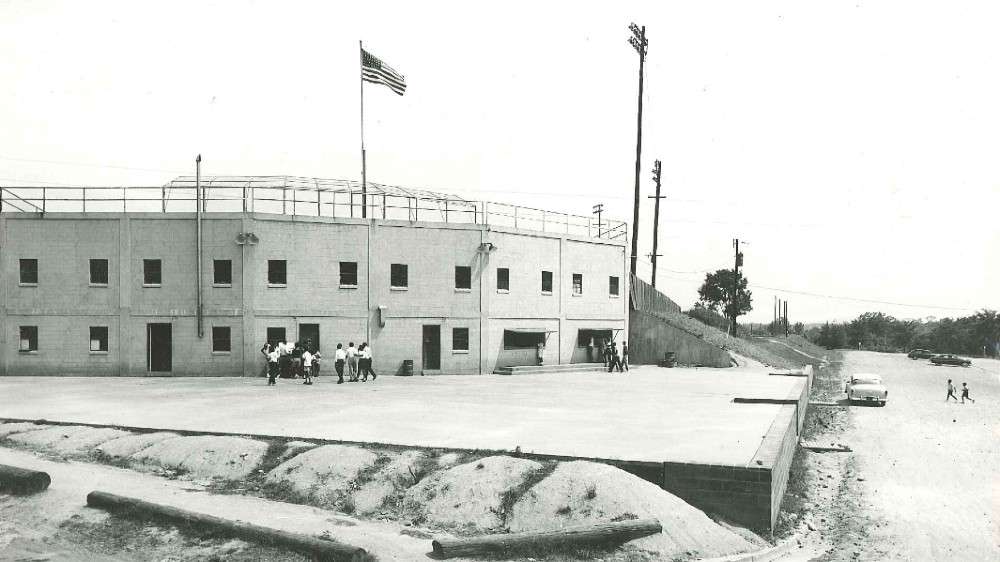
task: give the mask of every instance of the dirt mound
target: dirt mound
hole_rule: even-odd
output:
[[[314,443],[296,440],[286,443],[284,452],[280,456],[280,461],[284,461],[306,450],[316,447],[317,445]]]
[[[272,469],[266,478],[267,483],[273,485],[288,486],[293,492],[316,500],[323,504],[331,504],[338,500],[349,487],[350,483],[357,478],[360,472],[375,465],[378,455],[363,448],[343,445],[325,445],[301,453]]]
[[[416,520],[425,520],[430,524],[476,532],[484,532],[501,528],[514,492],[534,474],[542,469],[543,465],[534,461],[503,456],[492,456],[435,472],[407,492],[404,501],[404,509]]]
[[[50,448],[63,453],[89,453],[94,447],[107,441],[133,435],[131,432],[112,428],[91,428],[85,430],[74,434],[65,439],[51,443]]]
[[[132,434],[107,441],[96,447],[96,451],[110,458],[122,458],[131,456],[141,450],[166,439],[178,437],[180,435],[170,432],[154,432],[156,433],[136,434]]]
[[[749,550],[753,547],[744,539],[714,522],[702,512],[653,484],[613,466],[585,461],[559,463],[553,473],[524,493],[514,506],[508,525],[511,532],[544,530],[573,525],[616,521],[637,518],[655,518],[662,523],[663,533],[631,541],[629,546],[652,552],[663,558],[678,555],[708,557],[720,556]]]
[[[30,431],[35,431],[52,427],[49,425],[39,424],[35,424],[31,422],[10,422],[8,423],[0,424],[0,440],[14,434]]]
[[[397,498],[400,493],[416,483],[421,478],[428,457],[420,451],[410,450],[402,453],[394,458],[379,469],[375,474],[371,475],[371,480],[360,485],[359,489],[351,495],[357,512],[365,514],[379,511],[387,502],[391,502]]]
[[[189,437],[178,437],[162,440],[130,456],[141,463],[161,467],[178,469],[200,478],[219,478],[235,480],[244,478],[261,462],[267,449],[267,443],[244,438],[225,436],[193,436]]]
[[[84,426],[52,426],[44,429],[19,433],[10,436],[8,440],[24,445],[35,447],[55,447],[57,443],[67,440],[79,433],[84,432],[92,428]]]

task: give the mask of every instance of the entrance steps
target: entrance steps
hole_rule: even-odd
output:
[[[607,369],[602,363],[573,363],[569,364],[518,366],[499,367],[495,369],[494,374],[507,375],[516,375],[539,374],[569,372],[581,372],[602,371]]]

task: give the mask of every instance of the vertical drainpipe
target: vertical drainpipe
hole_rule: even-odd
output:
[[[372,230],[374,219],[366,219],[366,232],[367,238],[366,247],[367,251],[366,262],[366,292],[367,296],[366,301],[366,342],[371,344],[372,289],[371,276],[372,248]]]
[[[204,333],[203,326],[202,279],[202,198],[200,184],[200,172],[201,154],[196,156],[196,226],[197,248],[196,252],[197,262],[196,274],[197,276],[197,302],[196,306],[197,332],[198,338],[203,338]]]

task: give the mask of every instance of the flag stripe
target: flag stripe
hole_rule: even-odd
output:
[[[361,56],[361,61],[362,79],[367,82],[385,85],[399,95],[403,95],[406,88],[405,78],[372,54],[362,49]]]

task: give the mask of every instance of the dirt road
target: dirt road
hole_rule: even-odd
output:
[[[850,475],[838,493],[857,496],[836,502],[841,512],[831,514],[844,523],[869,527],[844,534],[833,559],[964,560],[1000,560],[1000,361],[975,360],[972,368],[933,366],[925,360],[908,360],[905,355],[864,352],[847,352],[841,372],[844,377],[861,372],[880,373],[889,390],[888,403],[885,408],[856,406],[849,409],[849,421],[840,439],[854,449]],[[974,403],[945,402],[947,379],[952,378],[960,389],[962,382],[968,382]],[[861,535],[867,544],[848,543]]]

